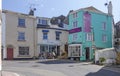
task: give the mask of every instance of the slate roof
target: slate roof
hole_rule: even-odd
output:
[[[71,14],[78,11],[82,11],[81,10],[93,12],[101,14],[106,14],[107,16],[107,13],[105,13],[99,10],[92,6],[84,8],[81,8],[72,12],[71,13]]]

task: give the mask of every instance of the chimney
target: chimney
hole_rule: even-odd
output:
[[[33,8],[31,8],[29,12],[29,16],[30,15],[34,16],[34,11],[36,11],[36,8],[31,9]]]
[[[108,5],[108,15],[112,15],[112,11],[113,7],[112,6],[112,2],[110,1]]]

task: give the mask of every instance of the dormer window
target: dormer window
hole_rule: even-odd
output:
[[[47,25],[47,20],[43,19],[38,19],[38,24]]]

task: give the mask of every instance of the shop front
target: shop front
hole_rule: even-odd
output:
[[[80,60],[80,58],[82,55],[81,56],[82,52],[82,45],[80,44],[70,44],[68,47],[68,57],[73,60]]]
[[[44,54],[45,56],[45,58],[52,58],[52,56],[56,55],[54,56],[56,57],[60,56],[60,46],[62,46],[58,43],[59,44],[53,43],[51,43],[47,42],[49,43],[44,44],[46,43],[42,44],[38,44],[39,54]],[[53,54],[54,54],[55,55],[53,55]]]

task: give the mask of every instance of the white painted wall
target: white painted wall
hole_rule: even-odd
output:
[[[115,53],[114,48],[108,48],[106,49],[100,50],[96,50],[95,53],[95,62],[99,61],[100,56],[101,57],[104,57],[106,60],[105,64],[106,63],[112,63],[110,62],[115,61],[116,55],[116,51]]]
[[[55,29],[48,29],[42,28],[38,28],[37,31],[37,42],[38,46],[37,47],[39,53],[40,48],[39,44],[43,44],[52,45],[60,45],[60,50],[61,52],[65,51],[64,48],[64,46],[62,46],[68,42],[68,31],[59,30]],[[42,30],[49,30],[48,35],[48,40],[43,40],[43,34]],[[55,31],[60,31],[61,32],[60,36],[60,40],[56,40],[56,35]]]

